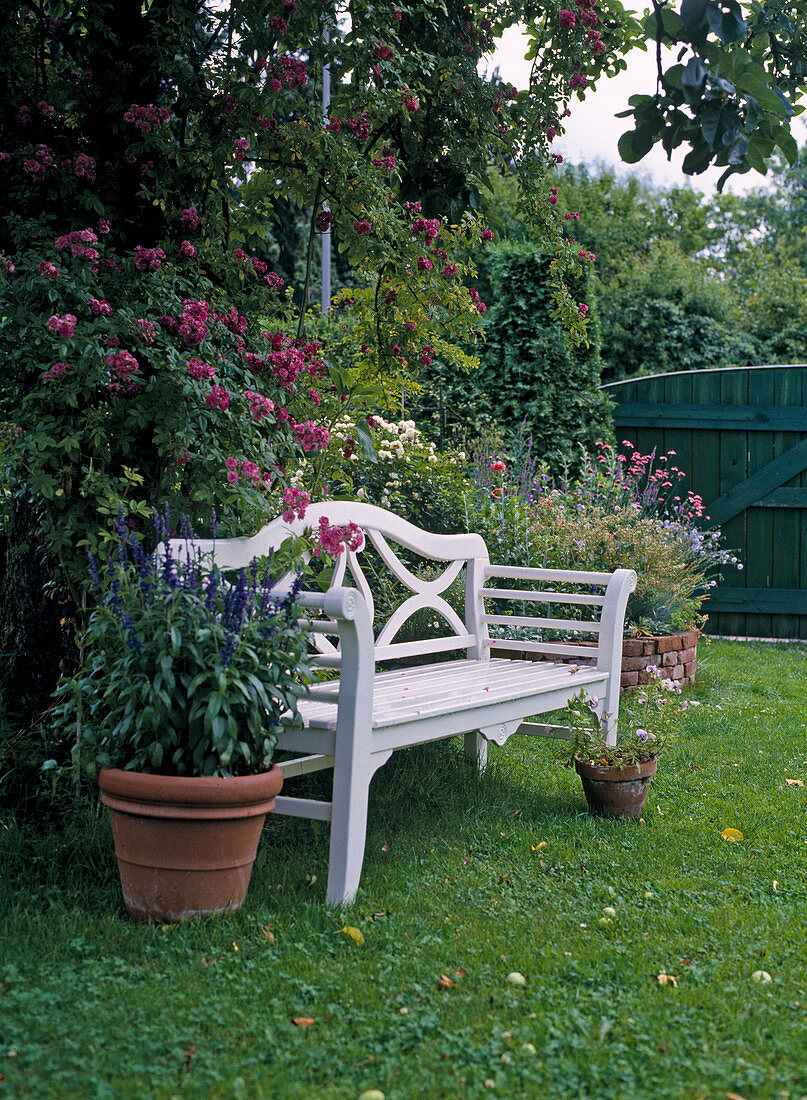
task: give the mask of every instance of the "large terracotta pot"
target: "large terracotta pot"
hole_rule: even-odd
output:
[[[640,817],[645,804],[651,779],[657,768],[656,758],[641,763],[620,768],[590,763],[575,757],[575,768],[581,779],[589,810],[594,813],[610,817]]]
[[[109,809],[125,905],[134,920],[171,922],[238,909],[245,897],[266,813],[273,809],[284,777],[277,765],[268,772],[252,776],[219,778],[172,777],[109,769],[100,770],[98,779],[103,802]]]

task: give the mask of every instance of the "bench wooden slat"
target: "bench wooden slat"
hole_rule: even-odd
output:
[[[483,598],[492,598],[581,605],[604,606],[605,596],[572,593],[540,591],[494,588],[483,587],[480,592]]]
[[[609,573],[561,570],[530,567],[511,567],[488,564],[484,568],[485,577],[502,577],[513,579],[558,581],[562,583],[606,585],[613,575]]]
[[[597,647],[576,645],[569,643],[536,642],[527,640],[509,639],[486,639],[483,644],[487,648],[494,650],[514,650],[556,656],[561,656],[573,658],[596,659],[597,655]]]
[[[467,649],[477,644],[478,638],[471,633],[461,635],[453,635],[424,640],[390,644],[375,648],[375,660],[382,661],[398,658],[403,658],[441,652],[447,652],[459,649]]]
[[[494,625],[515,626],[523,626],[572,631],[580,633],[587,633],[598,634],[600,630],[600,623],[592,621],[571,620],[528,616],[515,616],[490,615],[486,614],[480,617],[483,623]]]

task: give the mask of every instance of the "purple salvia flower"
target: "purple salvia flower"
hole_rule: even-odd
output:
[[[97,592],[101,590],[101,584],[96,561],[94,555],[90,552],[88,552],[88,569],[93,591]]]

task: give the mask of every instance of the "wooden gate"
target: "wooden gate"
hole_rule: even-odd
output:
[[[643,452],[675,450],[677,464],[689,477],[682,485],[702,495],[710,521],[723,529],[726,547],[736,548],[746,568],[741,572],[729,566],[719,587],[713,590],[703,608],[709,617],[707,633],[770,638],[807,638],[807,365],[790,365],[703,370],[648,376],[607,385],[602,389],[615,401],[614,418],[618,440],[627,439]]]

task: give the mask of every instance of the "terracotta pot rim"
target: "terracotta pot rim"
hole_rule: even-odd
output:
[[[101,769],[97,777],[103,802],[125,811],[128,802],[137,807],[137,812],[149,813],[148,806],[164,806],[167,802],[175,805],[180,813],[198,808],[222,807],[251,814],[266,812],[268,802],[272,802],[282,786],[283,772],[276,764],[268,771],[247,776],[225,777],[165,776],[118,769]]]
[[[578,774],[597,779],[632,780],[639,778],[644,778],[655,773],[657,769],[658,754],[648,759],[632,764],[625,765],[621,767],[592,763],[577,756],[574,757],[574,765]]]

